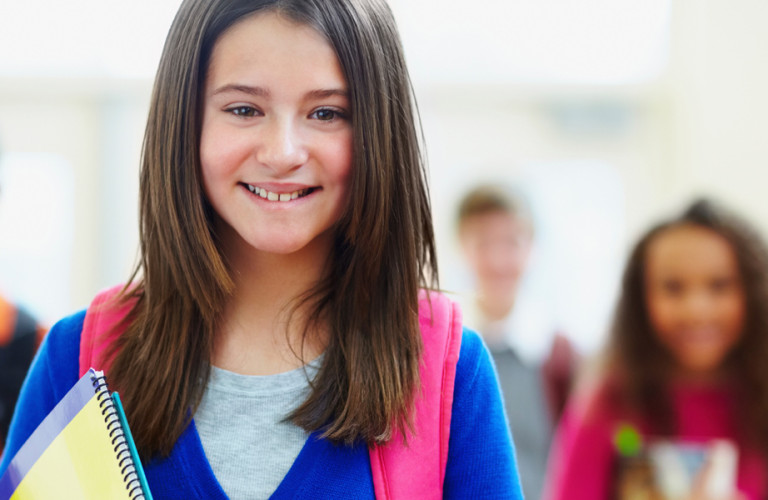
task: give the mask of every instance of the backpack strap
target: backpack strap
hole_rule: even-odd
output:
[[[81,377],[92,367],[97,370],[107,370],[110,361],[106,359],[107,348],[120,336],[124,329],[123,321],[133,308],[134,301],[119,301],[120,293],[125,285],[118,285],[102,291],[95,298],[87,309],[81,336],[79,362],[79,373]]]
[[[420,365],[421,390],[414,404],[414,433],[408,435],[407,444],[398,432],[386,444],[369,448],[376,500],[425,499],[441,499],[447,461],[455,374],[462,338],[462,320],[459,306],[440,293],[421,291],[419,302],[419,320],[423,343],[422,359]]]

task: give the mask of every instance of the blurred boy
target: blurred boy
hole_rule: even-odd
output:
[[[504,397],[506,409],[514,439],[524,494],[527,499],[536,500],[540,498],[545,476],[547,456],[553,428],[565,403],[575,362],[575,357],[568,341],[562,336],[556,336],[547,360],[540,365],[526,364],[509,344],[509,337],[515,335],[510,322],[518,296],[519,286],[530,256],[534,232],[531,216],[524,201],[510,192],[495,186],[480,186],[467,193],[459,205],[457,226],[460,245],[467,264],[475,280],[475,295],[465,312],[465,324],[477,329],[483,336],[493,355]]]

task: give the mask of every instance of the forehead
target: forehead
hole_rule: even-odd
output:
[[[501,233],[530,234],[530,229],[529,224],[523,218],[509,212],[502,210],[494,210],[483,212],[470,215],[464,218],[460,224],[460,231],[476,234],[485,234],[492,235]]]
[[[729,273],[737,272],[738,264],[736,256],[731,244],[725,237],[710,229],[693,225],[685,225],[664,230],[652,239],[646,250],[646,268],[649,275],[668,274],[706,274]]]
[[[239,79],[245,82],[255,79],[260,80],[272,75],[288,75],[295,82],[297,73],[302,73],[317,79],[319,84],[335,85],[344,84],[344,76],[334,49],[323,35],[309,24],[297,22],[278,12],[270,10],[249,15],[237,22],[221,34],[215,43],[210,58],[207,77],[208,82],[215,81]]]

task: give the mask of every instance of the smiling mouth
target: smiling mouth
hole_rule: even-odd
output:
[[[248,184],[243,184],[250,192],[268,201],[279,202],[285,202],[305,197],[320,188],[317,187],[312,187],[299,190],[288,193],[278,193],[274,192]]]

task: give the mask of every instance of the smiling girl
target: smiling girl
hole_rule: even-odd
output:
[[[129,284],[116,297],[113,290],[96,299],[101,306],[127,309],[115,328],[101,328],[95,336],[111,340],[98,362],[121,395],[154,498],[374,498],[374,451],[401,441],[419,428],[415,408],[431,389],[420,372],[431,345],[421,338],[430,307],[419,300],[420,288],[436,289],[437,273],[430,207],[410,85],[395,24],[388,7],[380,0],[187,0],[182,3],[166,42],[155,85],[145,137],[140,181],[141,261]],[[444,480],[428,486],[427,498],[520,498],[519,483],[497,382],[487,350],[474,332],[464,330],[450,383],[453,389],[448,450],[436,449],[425,467],[440,463],[445,451]],[[94,307],[58,322],[42,347],[22,394],[0,472],[40,421],[77,380],[86,329],[96,323]]]
[[[704,450],[706,466],[696,472],[688,498],[697,500],[764,499],[768,493],[767,475],[768,427],[768,248],[745,222],[716,205],[704,200],[694,203],[682,216],[653,228],[637,244],[629,257],[612,330],[609,357],[602,383],[594,391],[585,391],[571,402],[559,428],[550,463],[550,499],[580,498],[597,500],[617,497],[622,466],[619,452],[626,451],[627,429],[634,429],[647,450],[657,442],[678,443],[681,450]],[[722,457],[715,452],[724,441],[733,443],[738,451],[735,479],[727,480],[729,466],[715,471]],[[659,485],[664,471],[657,468],[654,481]]]

